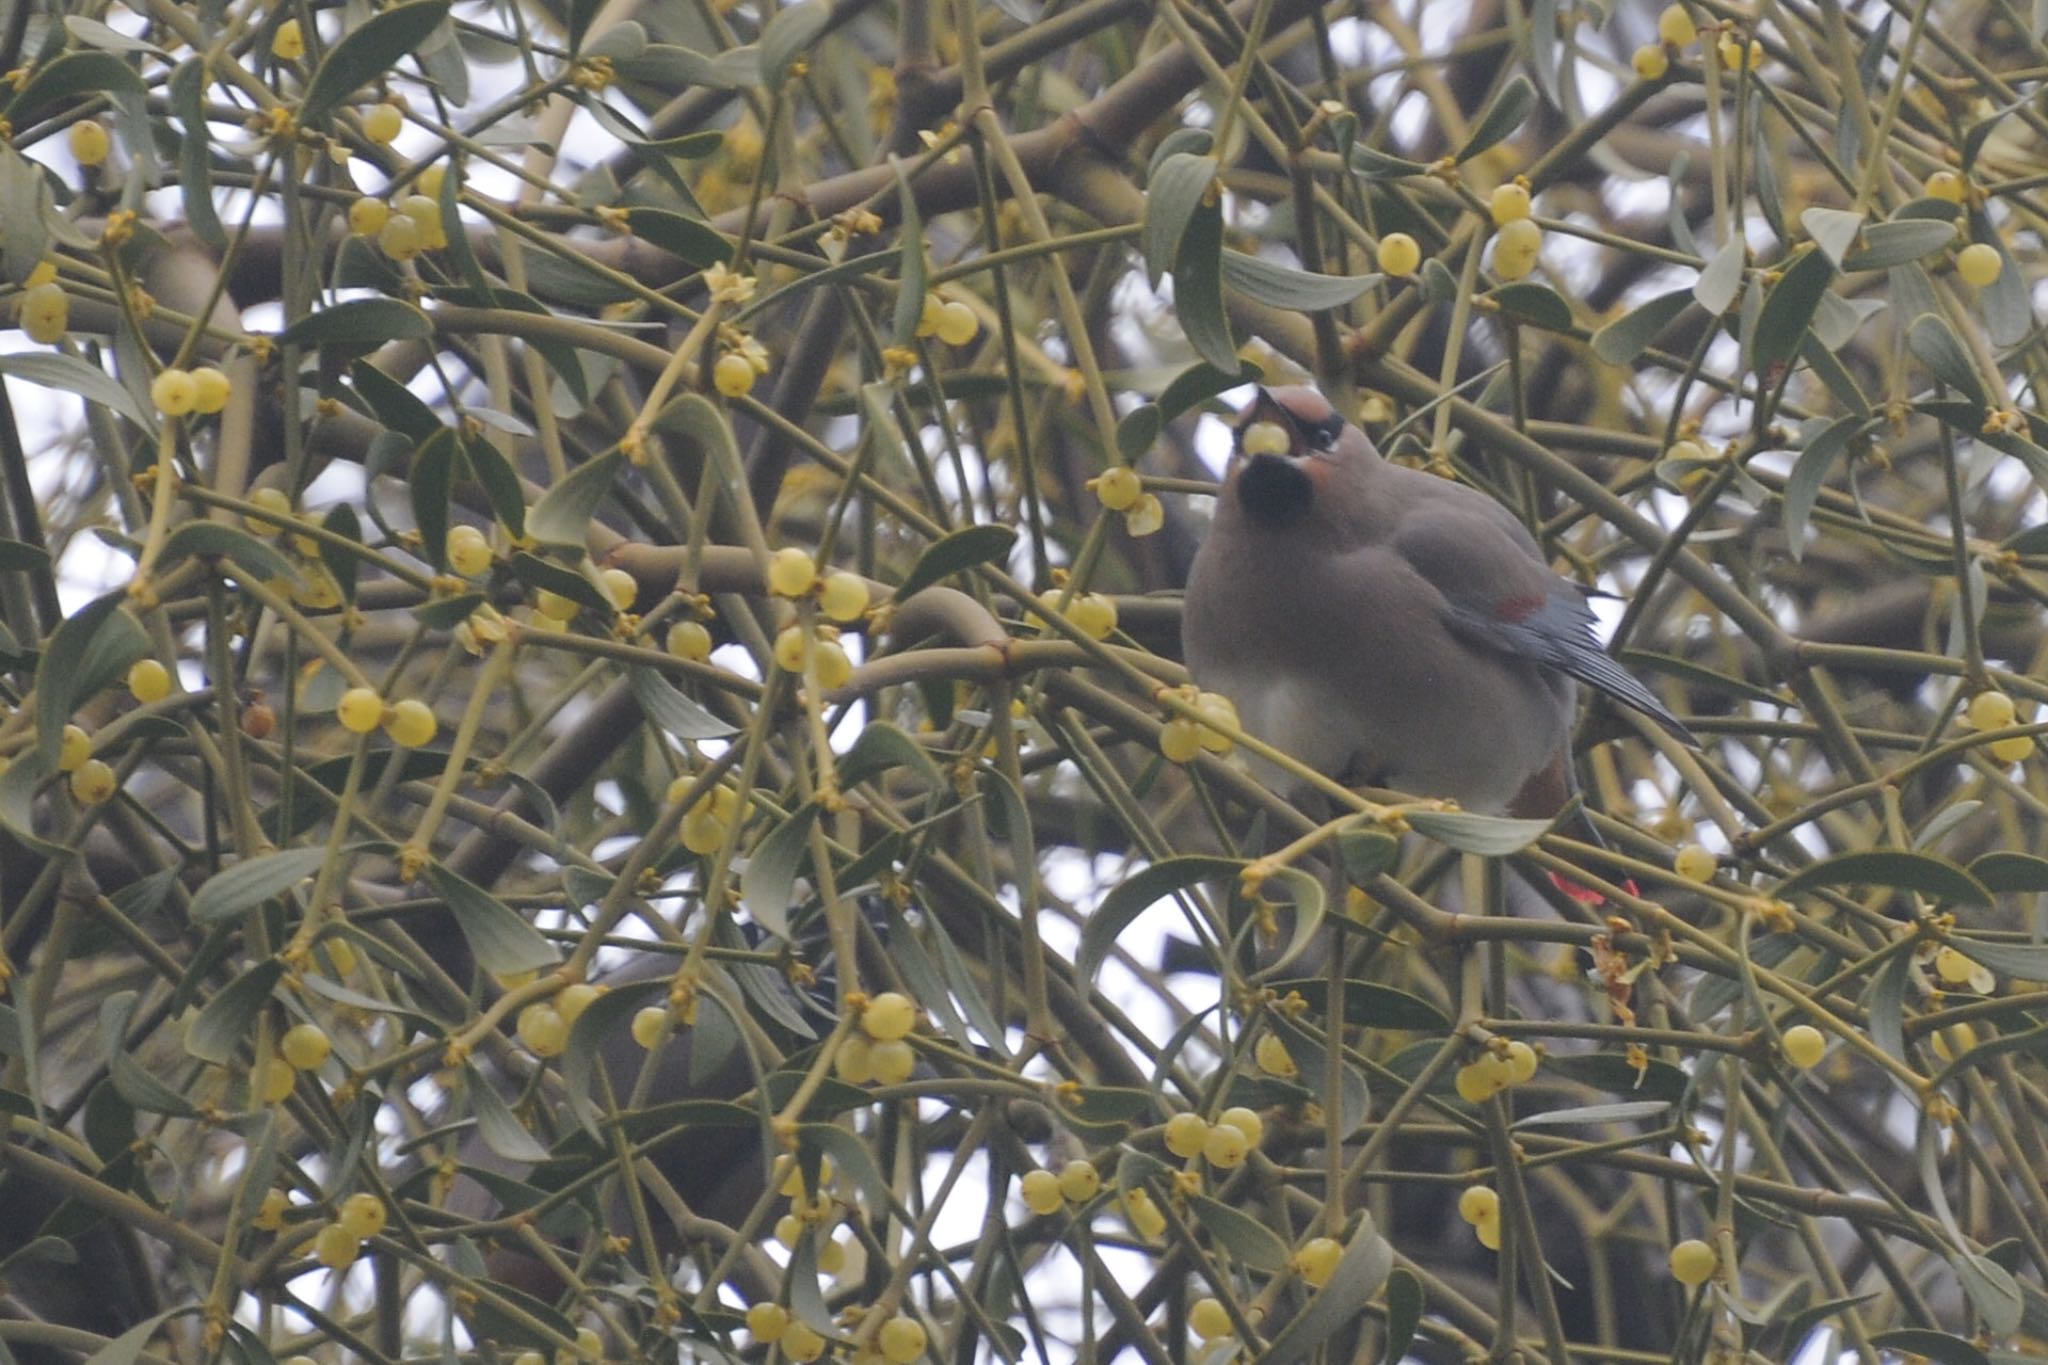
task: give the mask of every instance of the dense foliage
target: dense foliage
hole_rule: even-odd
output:
[[[786,4],[76,0],[0,20],[0,289],[21,331],[0,358],[0,1113],[0,1351],[25,1361],[470,1359],[1447,1360],[2026,1359],[2048,1336],[2041,1040],[2048,1025],[2048,781],[2035,747],[2048,545],[2043,533],[2044,22],[2018,0],[1639,4],[810,0]],[[1498,496],[1600,603],[1617,651],[1704,740],[1700,749],[1597,706],[1578,736],[1587,803],[1612,850],[1401,793],[1348,791],[1256,746],[1178,664],[1178,590],[1207,515],[1230,405],[1254,377],[1320,384],[1387,454]],[[1563,867],[1606,903],[1552,892]]]

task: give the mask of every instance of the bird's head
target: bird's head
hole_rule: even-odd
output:
[[[1362,434],[1352,427],[1323,395],[1307,387],[1260,388],[1237,426],[1228,478],[1241,508],[1254,520],[1276,527],[1291,526],[1307,518],[1341,466],[1353,464],[1370,451]]]

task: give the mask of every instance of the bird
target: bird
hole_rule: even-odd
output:
[[[1183,606],[1183,655],[1196,686],[1231,698],[1244,730],[1333,780],[1446,800],[1477,813],[1548,819],[1571,807],[1577,788],[1570,746],[1579,683],[1645,715],[1678,741],[1698,746],[1688,728],[1601,646],[1584,593],[1552,569],[1532,536],[1507,508],[1476,488],[1385,461],[1369,438],[1312,387],[1260,387],[1237,426],[1213,521],[1191,567]],[[1576,808],[1571,832],[1596,843],[1599,836]],[[1581,901],[1601,897],[1556,878]]]

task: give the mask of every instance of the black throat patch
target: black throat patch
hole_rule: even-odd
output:
[[[1295,461],[1280,455],[1260,454],[1251,457],[1237,479],[1237,496],[1246,513],[1262,524],[1282,527],[1301,521],[1310,511],[1314,496],[1314,487],[1309,477]]]

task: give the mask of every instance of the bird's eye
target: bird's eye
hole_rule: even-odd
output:
[[[1315,449],[1325,451],[1333,449],[1341,437],[1344,424],[1341,414],[1333,411],[1317,422],[1303,422],[1302,427],[1304,436]]]

